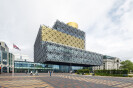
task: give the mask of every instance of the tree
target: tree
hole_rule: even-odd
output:
[[[126,69],[130,71],[132,70],[133,72],[133,62],[130,61],[130,60],[126,60],[121,62],[121,67],[119,68],[124,69]]]

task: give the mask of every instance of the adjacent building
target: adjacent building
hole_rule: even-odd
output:
[[[53,26],[53,28],[48,27],[44,25],[41,25],[38,32],[34,46],[34,62],[36,62],[48,64],[54,64],[59,66],[60,68],[61,69],[65,71],[73,70],[72,67],[73,66],[78,66],[82,67],[87,66],[97,66],[102,65],[103,59],[103,55],[101,54],[85,50],[85,32],[81,31],[78,27],[77,23],[73,22],[68,22],[70,23],[66,24],[57,20]]]
[[[103,55],[103,64],[99,66],[95,66],[94,65],[93,70],[111,70],[116,69],[116,70],[120,68],[120,64],[121,60],[119,58],[115,57],[113,57],[105,55],[104,57]]]
[[[15,61],[31,61],[31,60],[29,56],[24,54],[16,53],[15,55],[14,53]]]
[[[14,55],[13,54],[9,52],[9,49],[5,42],[0,42],[0,73],[4,72],[7,73],[12,72],[12,69],[14,65],[13,63],[14,59]]]

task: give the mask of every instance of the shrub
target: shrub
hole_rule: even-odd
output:
[[[90,73],[89,69],[80,69],[75,72],[78,74],[85,74],[83,73],[88,74]]]
[[[96,70],[94,71],[96,75],[107,76],[129,76],[127,74],[130,72],[127,70]]]

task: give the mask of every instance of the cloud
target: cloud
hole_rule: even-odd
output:
[[[131,15],[132,14],[133,14],[132,4],[133,2],[130,0],[117,0],[112,6],[112,8],[103,15],[104,16],[98,19],[95,23],[91,25],[87,32],[88,32],[88,38],[92,38],[90,40],[94,43],[90,44],[89,45],[89,40],[87,41],[88,43],[87,47],[88,46],[92,46],[87,48],[89,49],[89,50],[101,52],[101,53],[117,57],[121,58],[122,60],[129,59],[133,61],[133,57],[131,53],[133,53],[133,45],[132,47],[133,41],[133,35],[132,27],[133,29],[132,23],[133,19]],[[99,49],[98,51],[97,45],[103,49],[104,50]],[[89,31],[92,30],[94,31]],[[93,41],[94,40],[96,41]]]
[[[133,32],[132,28],[133,28],[132,24],[133,18],[132,16],[133,12],[132,5],[133,7],[133,1],[131,0],[83,0],[85,1],[79,0],[15,0],[9,1],[11,0],[5,0],[3,1],[1,0],[0,7],[0,40],[5,41],[9,47],[11,52],[13,52],[20,53],[18,52],[13,50],[12,45],[13,43],[17,45],[22,50],[21,53],[26,54],[33,58],[33,47],[37,33],[41,24],[44,24],[51,27],[57,19],[66,23],[72,21],[77,22],[79,25],[79,29],[80,29],[86,32],[86,49],[90,51],[93,51],[98,53],[105,54],[117,57],[119,57],[123,60],[126,59],[124,58],[129,59],[133,58],[132,52],[133,48],[132,43],[133,45]]]

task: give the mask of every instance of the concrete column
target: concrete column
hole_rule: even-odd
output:
[[[7,67],[7,73],[9,73],[9,67]]]

